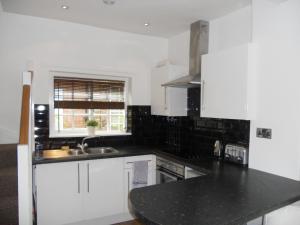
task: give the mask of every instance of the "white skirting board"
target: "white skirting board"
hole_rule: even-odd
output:
[[[109,225],[119,223],[126,221],[134,220],[135,218],[134,216],[128,213],[123,213],[125,214],[119,214],[111,216],[109,216],[101,218],[94,219],[90,220],[82,221],[70,224],[64,224],[67,225]]]

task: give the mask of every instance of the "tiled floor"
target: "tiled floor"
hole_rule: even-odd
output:
[[[133,221],[121,222],[123,223],[113,224],[116,225],[143,225],[143,224],[136,220],[131,220]]]

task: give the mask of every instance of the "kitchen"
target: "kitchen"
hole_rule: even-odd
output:
[[[299,55],[299,29],[297,24],[299,4],[296,0],[276,1],[269,0],[237,1],[224,2],[215,0],[215,4],[203,6],[207,1],[198,4],[192,1],[185,5],[199,7],[194,11],[176,3],[169,3],[193,15],[193,19],[184,14],[175,17],[178,8],[169,7],[170,21],[164,21],[163,6],[149,5],[158,11],[157,20],[153,17],[137,18],[141,26],[124,19],[124,2],[115,1],[113,5],[98,1],[99,8],[84,6],[77,2],[58,1],[55,6],[47,4],[48,12],[33,7],[34,1],[17,2],[4,0],[0,11],[2,92],[1,105],[5,105],[0,125],[0,142],[4,144],[18,142],[20,105],[10,102],[22,102],[22,71],[25,77],[24,84],[31,84],[31,119],[28,146],[35,150],[33,159],[28,159],[29,164],[18,161],[19,191],[19,224],[63,224],[114,224],[137,218],[144,224],[277,224],[296,224],[299,219],[299,186],[298,111],[297,59]],[[97,119],[98,125],[95,138],[86,139],[87,148],[81,140],[88,135],[84,118]],[[103,9],[103,20],[79,20],[90,15],[76,14],[81,7],[91,14]],[[144,166],[142,186],[151,186],[133,189],[140,166]],[[109,103],[101,104],[94,99],[103,99],[103,85],[110,86]],[[178,77],[177,83],[192,84],[189,88],[171,87]],[[81,102],[83,95],[96,103],[91,107]],[[107,14],[120,13],[120,17],[106,23],[104,18],[112,18]],[[202,29],[208,37],[193,38]],[[181,20],[185,22],[184,26],[169,26]],[[132,5],[144,9],[146,3],[136,3]],[[72,150],[80,148],[79,143],[85,154]],[[193,29],[193,24],[199,25],[198,29]],[[194,67],[199,70],[191,74]],[[166,183],[170,179],[179,181]],[[66,103],[71,97],[73,103]],[[188,176],[197,177],[184,180]]]

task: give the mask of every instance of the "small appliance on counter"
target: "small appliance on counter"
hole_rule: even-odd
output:
[[[214,156],[220,159],[222,154],[222,146],[221,141],[217,140],[216,140],[214,144]]]
[[[244,146],[236,144],[227,144],[225,148],[225,155],[224,160],[227,161],[232,162],[246,166],[248,165],[248,160],[249,154],[248,148]]]

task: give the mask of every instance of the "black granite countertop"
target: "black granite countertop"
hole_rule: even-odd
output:
[[[241,225],[251,220],[262,216],[270,212],[300,200],[300,182],[252,169],[243,168],[211,159],[185,162],[189,165],[210,172],[205,176],[166,184],[156,185],[138,189],[134,189],[130,194],[131,207],[136,216],[141,219],[144,224],[151,225]]]
[[[125,157],[152,154],[156,154],[154,153],[160,150],[157,148],[142,146],[115,146],[114,148],[118,150],[118,153],[114,154],[96,155],[84,155],[72,156],[57,158],[51,158],[49,159],[33,156],[33,165],[42,164],[55,163],[73,161],[89,160],[107,158]]]
[[[252,169],[242,167],[208,158],[191,160],[185,159],[166,153],[160,148],[140,146],[132,146],[122,147],[114,146],[120,153],[105,156],[93,155],[66,157],[55,159],[45,159],[33,157],[33,164],[56,163],[60,162],[118,157],[122,157],[152,154],[173,160],[197,170],[205,173],[206,175],[201,177],[170,183],[151,186],[143,188],[135,189],[130,193],[131,211],[147,225],[240,225],[265,214],[300,200],[300,182]]]

